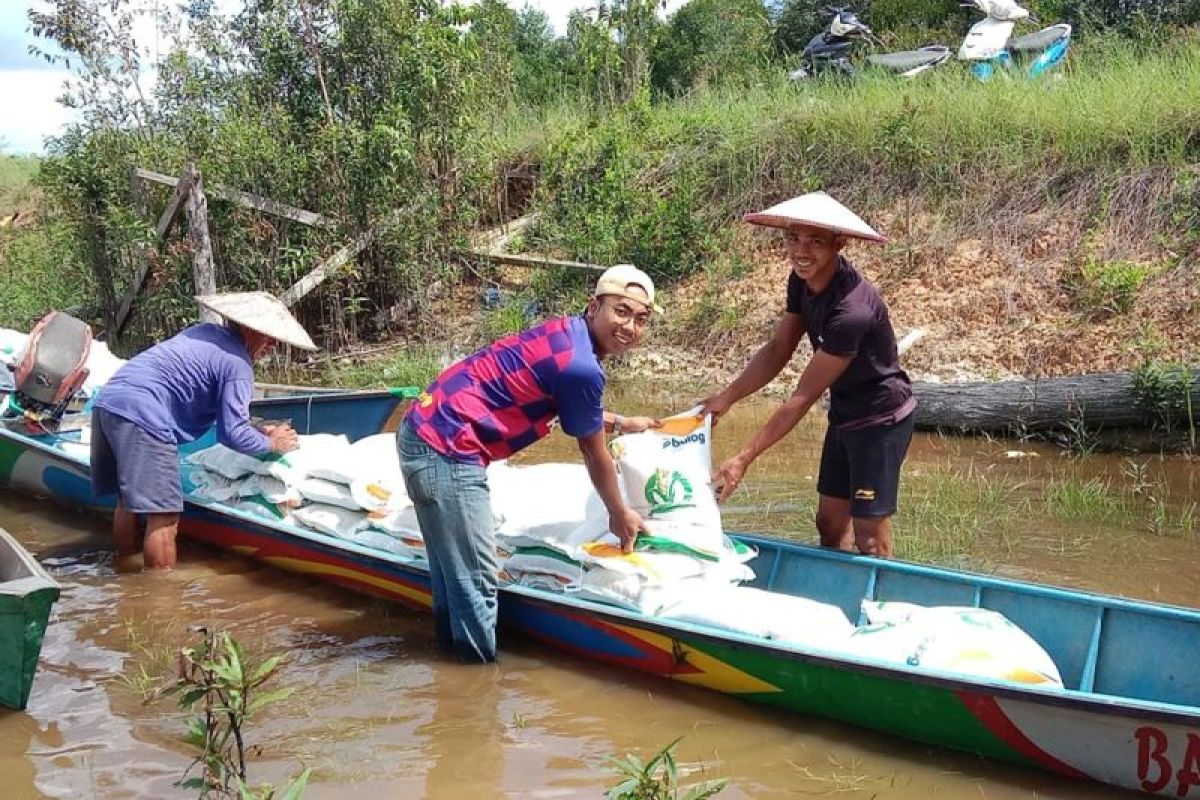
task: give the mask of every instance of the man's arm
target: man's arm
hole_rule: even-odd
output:
[[[241,380],[230,380],[223,385],[219,406],[217,424],[218,441],[239,452],[251,455],[260,455],[271,452],[282,453],[295,449],[298,444],[296,432],[288,425],[276,425],[263,430],[253,427],[249,417],[249,405],[253,390],[253,382]]]
[[[741,481],[747,468],[760,455],[780,440],[798,424],[816,401],[837,379],[846,369],[852,360],[851,356],[835,356],[818,350],[805,369],[792,396],[775,410],[767,422],[738,454],[723,462],[712,482],[717,488],[719,501],[724,502],[733,492]]]
[[[712,413],[715,421],[735,403],[756,392],[780,374],[795,351],[804,332],[804,325],[801,315],[795,313],[785,312],[775,328],[770,338],[754,355],[738,377],[723,391],[702,401],[702,413]]]
[[[638,532],[643,526],[641,517],[625,504],[620,492],[615,465],[606,446],[603,427],[592,434],[578,438],[578,444],[591,480],[609,513],[610,519],[610,529],[620,540],[624,552],[631,552]]]
[[[633,416],[629,417],[620,415],[614,412],[603,411],[603,427],[605,431],[615,434],[634,433],[640,433],[650,429],[661,427],[661,421],[656,418],[641,416]]]

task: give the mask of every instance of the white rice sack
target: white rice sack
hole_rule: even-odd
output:
[[[362,506],[357,502],[348,486],[321,478],[310,477],[299,480],[294,487],[305,499],[314,503],[337,506],[348,510],[363,512]]]
[[[413,547],[401,538],[376,529],[367,527],[356,531],[346,538],[358,544],[388,553],[392,555],[410,559],[425,559],[425,553],[423,549]]]
[[[920,627],[906,622],[880,622],[857,627],[841,646],[841,651],[853,656],[896,664],[910,664],[909,659],[918,648],[927,635]]]
[[[686,427],[670,426],[669,431],[680,431],[679,436],[652,430],[619,437],[609,445],[618,464],[622,486],[629,505],[643,517],[651,534],[674,542],[701,556],[717,559],[724,548],[724,537],[719,510],[711,485],[711,415],[692,422],[690,431]]]
[[[398,484],[402,491],[404,486],[400,465],[395,433],[381,433],[365,437],[350,444],[350,452],[354,470],[354,477],[369,480],[377,480],[389,485]]]
[[[241,511],[278,522],[295,522],[290,512],[260,496],[240,499],[233,507]]]
[[[287,453],[274,456],[263,471],[291,484],[297,484],[300,480],[312,476],[318,471],[329,470],[328,474],[341,474],[342,465],[349,459],[349,440],[343,435],[325,434],[299,435],[297,448]]]
[[[93,339],[86,364],[88,371],[88,375],[81,387],[84,394],[89,397],[94,396],[101,386],[106,384],[120,367],[127,362],[111,353],[106,342]]]
[[[383,532],[399,536],[406,540],[423,541],[415,509],[411,504],[403,508],[389,510],[382,512],[371,512],[367,514],[368,526]]]
[[[514,579],[519,581],[522,575],[541,575],[552,579],[560,592],[566,587],[578,585],[582,580],[585,569],[583,564],[558,551],[543,547],[518,547],[503,564],[503,569]]]
[[[349,484],[350,495],[358,506],[370,512],[382,512],[411,506],[411,501],[406,494],[402,477],[398,482],[393,478],[353,478]]]
[[[747,587],[715,584],[710,582],[689,582],[690,591],[675,604],[661,612],[664,617],[797,645],[837,650],[855,629],[839,607],[804,598]]]
[[[534,542],[545,536],[560,537],[578,527],[590,518],[601,517],[607,520],[607,513],[591,482],[585,466],[578,464],[551,463],[516,467],[499,460],[488,466],[487,475],[497,536],[521,537]]]
[[[297,488],[288,485],[278,478],[270,475],[252,475],[240,481],[238,489],[240,497],[249,497],[260,496],[270,502],[290,508],[295,508],[301,505],[304,498]]]
[[[703,575],[711,562],[687,554],[638,550],[631,553],[623,553],[619,545],[602,542],[594,542],[581,547],[583,558],[587,563],[619,573],[638,577],[650,584],[661,585]]]
[[[529,588],[558,593],[562,593],[575,587],[564,587],[554,576],[537,573],[523,573],[511,574],[502,568],[499,574],[499,578],[503,582],[515,583]]]
[[[583,575],[578,587],[573,591],[573,596],[607,604],[649,615],[658,615],[664,609],[674,604],[677,600],[678,586],[650,584],[638,576],[602,568],[589,568]]]
[[[193,452],[184,458],[185,463],[203,468],[229,479],[236,480],[252,474],[267,474],[273,465],[250,455],[244,454],[218,443],[210,447]]]
[[[758,549],[752,545],[725,535],[724,538],[724,545],[722,558],[728,557],[744,564],[754,560],[759,554]]]
[[[221,503],[227,503],[241,497],[240,491],[243,481],[231,479],[217,473],[200,468],[188,470],[185,476],[186,480],[192,487],[190,493],[204,499]]]
[[[12,329],[0,328],[0,363],[11,365],[15,364],[17,358],[24,352],[29,334]]]
[[[319,504],[312,504],[296,509],[293,513],[295,519],[306,526],[323,533],[351,540],[354,534],[368,526],[365,514],[360,511],[352,511],[338,506]]]
[[[852,647],[862,648],[861,639],[869,638],[873,641],[892,640],[886,652],[887,660],[914,666],[965,673],[978,676],[1053,687],[1062,687],[1061,675],[1052,658],[1035,640],[999,612],[971,607],[925,607],[907,603],[862,601],[862,612],[871,623],[871,632],[861,627],[852,640]]]

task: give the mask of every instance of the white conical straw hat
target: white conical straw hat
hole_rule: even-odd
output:
[[[806,225],[831,230],[841,235],[879,242],[886,242],[887,238],[876,231],[853,212],[824,192],[813,192],[782,202],[762,211],[746,214],[743,219],[749,223],[772,227],[785,228],[794,225]]]
[[[228,320],[252,329],[288,345],[308,350],[318,349],[303,327],[291,314],[283,303],[271,294],[259,291],[195,296],[197,302]]]

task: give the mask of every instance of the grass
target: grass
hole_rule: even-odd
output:
[[[1113,489],[1110,481],[1096,477],[1081,478],[1074,475],[1052,480],[1044,489],[1044,500],[1046,512],[1051,516],[1066,521],[1082,521],[1113,524],[1128,523],[1130,516],[1130,509],[1126,499]]]
[[[264,381],[301,385],[309,385],[355,389],[374,389],[405,386],[426,387],[446,365],[446,359],[435,350],[423,348],[412,348],[385,355],[373,355],[358,359],[348,358],[327,359],[307,367],[282,366],[262,371]]]
[[[497,121],[492,141],[498,163],[561,163],[567,143],[594,140],[598,129],[613,130],[626,149],[605,167],[637,193],[658,197],[664,205],[687,195],[691,215],[702,220],[704,231],[716,231],[746,210],[797,192],[828,186],[850,205],[868,214],[912,194],[950,218],[995,228],[995,209],[1039,210],[1049,204],[1076,204],[1082,216],[1123,225],[1136,218],[1143,234],[1182,232],[1173,210],[1182,202],[1170,188],[1193,177],[1200,154],[1200,70],[1200,38],[1184,36],[1152,52],[1098,37],[1077,43],[1068,70],[1043,81],[1007,78],[981,83],[956,62],[910,81],[868,75],[856,80],[790,84],[783,78],[740,90],[698,90],[682,100],[596,117],[566,104],[534,113],[519,109]],[[594,162],[581,156],[578,181],[596,180]],[[1160,191],[1135,191],[1147,174],[1157,176]],[[1135,290],[1121,284],[1116,301],[1123,304]],[[699,262],[710,261],[714,254],[705,251]]]
[[[138,621],[132,618],[126,618],[122,621],[127,641],[127,652],[131,655],[130,663],[119,677],[121,683],[144,702],[152,699],[171,675],[176,665],[177,646],[169,643],[178,633],[180,626],[176,619],[163,624],[152,624]]]
[[[1027,519],[1028,503],[1019,497],[1023,482],[989,475],[969,461],[965,466],[949,465],[936,467],[929,471],[909,471],[904,477],[904,499],[895,518],[894,538],[897,548],[897,557],[922,562],[962,566],[976,558],[975,547],[984,538],[1011,548],[1020,521]]]
[[[19,210],[30,210],[35,203],[35,191],[32,186],[32,178],[36,174],[40,161],[38,157],[0,154],[0,220]]]

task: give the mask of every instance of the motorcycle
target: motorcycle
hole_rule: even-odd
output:
[[[1012,0],[974,0],[961,4],[967,8],[977,8],[986,16],[971,26],[959,50],[958,58],[971,64],[971,72],[981,80],[988,80],[1000,69],[1013,69],[1020,66],[1032,77],[1037,77],[1052,69],[1064,60],[1072,34],[1072,27],[1065,23],[1052,25],[1035,32],[1012,38],[1012,32],[1017,21],[1031,18],[1029,11]]]
[[[788,74],[792,81],[804,80],[827,74],[856,75],[858,70],[849,58],[854,41],[864,39],[877,42],[868,26],[850,9],[838,7],[826,7],[826,12],[832,15],[828,28],[812,37],[802,52],[802,66]],[[951,49],[940,45],[931,45],[914,50],[872,54],[866,57],[866,64],[905,77],[912,77],[928,70],[948,60],[951,56]]]

